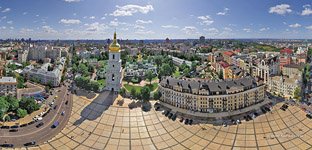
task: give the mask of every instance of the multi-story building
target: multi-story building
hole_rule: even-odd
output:
[[[32,65],[25,67],[22,73],[27,79],[37,81],[41,83],[42,84],[47,85],[51,84],[53,86],[58,86],[60,85],[62,73],[65,65],[66,59],[65,57],[62,57],[52,71],[49,71],[48,69],[51,64],[49,63],[44,64],[40,67],[42,68],[34,68]]]
[[[290,77],[300,76],[302,75],[303,67],[304,69],[304,64],[287,64],[289,65],[285,65],[282,70],[282,74],[287,76]]]
[[[235,53],[231,51],[225,51],[227,52],[223,52],[223,56],[224,60],[225,61],[230,64],[232,64],[232,58],[231,57],[235,55]]]
[[[294,98],[294,93],[296,88],[300,88],[301,86],[300,78],[301,77],[297,76],[291,78],[284,76],[271,76],[268,81],[267,84],[267,91],[271,92],[273,94],[278,95],[282,97],[290,99]]]
[[[255,70],[255,76],[262,77],[260,78],[264,79],[265,84],[267,82],[269,77],[273,75],[279,75],[280,71],[278,57],[277,56],[273,57],[270,57],[260,60],[260,63],[257,64],[257,66],[253,66],[253,67]]]
[[[19,50],[18,53],[18,62],[21,63],[25,63],[27,60],[28,54],[28,50]]]
[[[28,56],[28,60],[36,60],[34,61],[43,60],[45,58],[50,58],[54,60],[61,57],[61,52],[63,48],[61,47],[44,46],[31,46],[27,48],[29,49]]]
[[[11,77],[2,77],[0,80],[0,95],[3,96],[8,96],[8,95],[16,97],[17,91],[17,82],[15,78]]]
[[[204,80],[196,79],[177,79],[170,77],[164,77],[160,83],[159,90],[161,94],[160,100],[173,106],[180,108],[194,111],[205,112],[223,112],[236,110],[256,104],[263,101],[265,97],[265,90],[264,85],[262,80],[255,79],[251,77],[247,77],[239,79],[217,82],[211,82]]]

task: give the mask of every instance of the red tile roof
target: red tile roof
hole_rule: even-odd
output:
[[[224,68],[230,67],[229,66],[229,64],[227,62],[221,61],[218,63]]]
[[[227,51],[222,54],[232,57],[230,56],[236,55],[231,51]]]
[[[292,54],[293,52],[293,50],[288,48],[286,48],[281,50],[280,49],[280,54]]]

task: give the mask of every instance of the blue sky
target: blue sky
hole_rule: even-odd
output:
[[[197,38],[203,34],[207,38],[307,38],[312,39],[312,4],[311,0],[280,0],[278,1],[272,0],[195,0],[105,0],[0,0],[0,38],[26,38],[30,37],[34,39],[103,39],[112,38],[115,28],[119,38],[126,39],[164,39],[168,37],[172,39]]]

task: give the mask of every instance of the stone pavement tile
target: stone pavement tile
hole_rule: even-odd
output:
[[[82,143],[85,145],[89,147],[92,147],[93,145],[96,141],[91,139],[87,139]]]
[[[267,146],[268,144],[267,140],[257,140],[258,147],[259,146]]]
[[[225,145],[221,145],[220,150],[231,150],[233,148],[231,146]]]
[[[204,147],[205,147],[211,142],[204,139],[201,139],[201,140],[196,143],[200,145]]]
[[[161,134],[161,138],[165,141],[173,138],[167,133],[162,135]]]
[[[189,140],[186,140],[181,143],[181,144],[188,148],[194,145],[195,143]]]
[[[296,147],[298,147],[300,149],[311,149],[311,145],[307,145],[309,144],[302,142],[304,143],[299,144],[301,145],[296,145]]]
[[[164,149],[169,147],[166,142],[162,141],[164,142],[155,143],[156,148],[159,149]]]
[[[228,145],[233,145],[234,141],[234,139],[224,139],[223,143],[221,144]]]
[[[140,138],[140,134],[137,132],[135,133],[131,133],[130,137],[131,135],[131,139],[139,139]]]
[[[273,150],[279,150],[284,149],[281,145],[277,144],[278,145],[272,145],[271,148]]]
[[[254,141],[247,141],[245,142],[246,146],[254,147],[258,146],[257,145],[256,141],[252,140]]]
[[[27,149],[32,150],[40,150],[40,148],[38,147],[30,147]],[[64,146],[65,147],[66,149],[66,146]],[[67,148],[67,149],[68,149],[69,148]]]
[[[191,147],[189,148],[192,150],[199,150],[205,148],[200,145],[194,144],[196,145],[194,145]]]
[[[126,133],[121,133],[120,138],[125,139],[130,139],[130,134]]]
[[[201,139],[201,138],[195,135],[191,137],[190,140],[195,143],[199,142]]]
[[[275,139],[277,138],[271,139],[271,137],[268,141],[269,145],[274,145],[280,143]]]
[[[245,128],[241,128],[239,127],[237,131],[238,134],[245,134],[246,133],[246,129]]]
[[[118,146],[118,150],[130,150],[130,147],[128,146]]]
[[[108,145],[118,145],[119,143],[119,139],[116,139],[110,138],[108,142]]]
[[[104,148],[110,150],[114,150],[118,149],[118,145],[111,145],[109,144]]]
[[[291,148],[295,146],[291,141],[287,142],[282,143],[283,147],[285,147],[287,149]]]
[[[108,142],[108,138],[106,137],[100,136],[97,141],[97,142],[105,144]]]
[[[243,140],[236,140],[234,144],[234,146],[239,147],[245,147],[245,141]]]
[[[174,137],[178,142],[182,142],[188,138],[184,137],[186,136],[180,135],[176,137]]]
[[[218,137],[218,136],[214,138],[213,141],[215,143],[222,144],[225,138],[221,137]]]
[[[248,147],[246,148],[244,149],[246,150],[259,150],[255,147]]]
[[[256,139],[255,140],[255,135],[253,134],[251,135],[247,135],[245,136],[247,141],[250,140],[251,141],[255,141]]]
[[[63,145],[61,146],[56,148],[56,149],[67,150],[72,150],[70,148],[65,145]]]
[[[157,137],[152,137],[153,144],[154,143],[158,143],[163,141],[161,137],[159,136],[155,136]]]
[[[55,140],[57,141],[53,141],[49,143],[54,147],[58,147],[64,144],[60,141],[59,140]]]
[[[128,146],[128,148],[130,144],[130,140],[126,140],[120,139],[119,144],[120,145],[124,146]]]
[[[139,133],[140,137],[141,138],[148,138],[149,136],[148,132],[141,132]]]
[[[89,148],[81,144],[79,146],[74,149],[77,150],[84,150],[89,149]]]
[[[135,139],[137,140],[131,140],[130,144],[131,142],[131,146],[137,146],[142,145],[141,140],[139,139]]]
[[[73,140],[69,141],[67,144],[66,142],[66,146],[67,146],[71,149],[73,149],[79,145],[79,143],[78,143]]]
[[[59,139],[64,145],[66,143],[72,140],[66,136],[63,136],[63,137]]]
[[[220,148],[221,146],[222,145],[218,144],[211,142],[207,147],[210,149],[214,149],[215,150]]]
[[[252,128],[247,128],[246,130],[246,134],[254,134],[255,132],[256,131]]]
[[[143,138],[145,139],[141,139],[142,146],[143,145],[149,145],[153,144],[152,140],[149,138]]]
[[[143,146],[144,150],[156,150],[156,147],[153,145],[145,145]]]
[[[270,150],[272,149],[268,146],[263,146],[265,147],[258,147],[259,150]]]
[[[225,138],[226,139],[234,139],[236,135],[237,134],[229,133],[228,133]]]
[[[166,142],[168,146],[172,146],[178,144],[180,144],[174,139],[170,139],[165,141]]]

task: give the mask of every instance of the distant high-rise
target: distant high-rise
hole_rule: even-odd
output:
[[[200,36],[199,40],[201,44],[202,43],[205,43],[205,37],[204,36]]]

